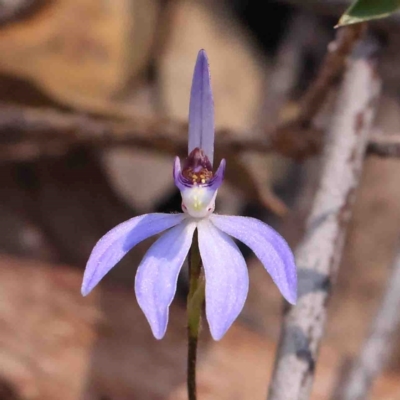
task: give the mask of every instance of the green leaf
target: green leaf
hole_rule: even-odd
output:
[[[367,21],[373,19],[383,18],[388,16],[400,8],[400,0],[356,0],[347,10],[342,16],[339,21],[337,26],[347,25]]]

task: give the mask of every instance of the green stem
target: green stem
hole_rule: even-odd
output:
[[[189,275],[190,285],[187,305],[188,321],[188,353],[187,376],[187,380],[188,396],[189,400],[196,400],[196,370],[197,350],[198,338],[200,329],[201,321],[202,306],[204,301],[205,291],[204,277],[202,275],[201,260],[198,245],[197,230],[194,235],[192,246],[189,253]]]

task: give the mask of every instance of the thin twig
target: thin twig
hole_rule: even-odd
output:
[[[103,120],[83,115],[71,114],[49,109],[37,109],[3,105],[0,109],[0,160],[7,160],[51,153],[52,149],[59,151],[61,147],[77,144],[88,144],[99,147],[105,146],[133,145],[138,147],[176,154],[183,154],[186,148],[187,124],[162,118],[132,118],[128,121]],[[233,132],[226,130],[218,132],[217,147],[223,149],[225,154],[233,154],[246,150],[266,153],[273,150],[294,159],[301,159],[318,153],[322,140],[322,133],[312,128],[312,121],[322,105],[335,79],[340,75],[346,57],[361,33],[361,29],[358,25],[343,28],[338,35],[336,41],[329,46],[330,50],[315,81],[304,95],[298,116],[294,121],[278,127],[265,135],[274,140],[239,140]]]
[[[400,252],[398,252],[393,265],[393,271],[388,281],[387,286],[382,302],[375,319],[372,324],[369,335],[363,346],[360,354],[348,376],[340,395],[334,400],[366,400],[375,378],[381,373],[386,364],[389,353],[393,343],[392,337],[400,322]]]
[[[296,261],[299,268],[299,297],[297,305],[287,310],[285,317],[268,399],[273,400],[308,400],[310,395],[318,352],[326,321],[326,303],[330,294],[330,289],[335,279],[342,252],[346,229],[354,199],[354,192],[358,185],[370,128],[375,111],[376,101],[380,86],[374,67],[369,59],[352,57],[348,62],[348,66],[337,102],[337,108],[332,120],[326,148],[320,184],[315,197],[307,225],[305,238],[296,250]]]
[[[323,105],[333,85],[343,72],[346,61],[354,46],[364,32],[365,27],[362,23],[344,27],[338,30],[336,36],[335,40],[328,45],[328,51],[323,61],[316,78],[305,93],[301,100],[298,115],[294,120],[280,126],[271,136],[275,150],[284,155],[300,160],[317,153],[322,143],[322,132],[313,128],[313,121]]]
[[[327,96],[334,82],[342,73],[348,56],[351,52],[355,44],[360,38],[366,27],[362,23],[338,29],[335,40],[328,45],[328,51],[326,55],[317,77],[307,91],[300,104],[300,113],[298,117],[299,125],[306,127],[310,126],[315,116],[324,104]]]
[[[13,148],[23,145],[27,149],[36,146],[39,154],[41,148],[47,149],[52,146],[89,145],[96,147],[132,145],[136,147],[162,151],[176,155],[187,152],[187,124],[165,118],[156,118],[134,117],[128,121],[120,121],[99,119],[86,115],[73,114],[52,109],[38,109],[26,107],[3,105],[0,109],[0,159],[7,158]],[[267,140],[239,140],[234,132],[224,129],[218,132],[218,139],[217,146],[224,150],[224,153],[236,153],[244,150],[259,151],[266,153],[273,149]]]
[[[369,154],[373,154],[382,157],[393,157],[397,158],[400,157],[400,135],[395,135],[389,136],[379,136],[370,138],[369,145],[368,143],[367,151]]]
[[[187,143],[187,124],[164,119],[142,118],[133,118],[128,121],[119,121],[96,119],[90,116],[64,112],[53,109],[38,109],[20,106],[0,105],[0,161],[22,161],[35,159],[43,156],[60,155],[72,145],[89,145],[95,148],[123,146],[130,146],[174,154],[185,154]],[[265,154],[271,152],[279,152],[281,148],[276,146],[276,142],[272,142],[266,139],[241,139],[242,135],[227,129],[222,129],[217,132],[216,148],[225,156],[232,155],[245,151],[257,152]],[[394,135],[390,137],[371,137],[366,152],[383,157],[400,157],[400,136]],[[287,141],[293,140],[287,147],[298,147],[296,152],[311,155],[319,152],[321,143],[314,142],[314,150],[310,152],[310,144],[315,136],[315,131],[311,130],[305,136],[299,135],[297,139],[293,133]]]
[[[129,120],[110,120],[98,119],[88,116],[63,112],[52,109],[38,109],[14,106],[0,106],[0,161],[30,161],[45,156],[58,156],[64,154],[71,146],[84,145],[96,148],[119,146],[129,146],[167,153],[175,156],[187,154],[187,124],[162,118],[155,118],[133,117]],[[285,205],[269,190],[262,190],[243,163],[238,158],[234,157],[236,153],[245,150],[260,151],[264,154],[273,150],[267,139],[257,140],[237,139],[234,132],[219,130],[216,151],[223,157],[231,160],[230,164],[237,167],[239,175],[247,178],[240,187],[251,199],[268,208],[278,215],[283,215],[287,210]],[[228,172],[226,180],[237,182],[237,177]]]
[[[36,11],[46,3],[42,0],[11,0],[6,1],[2,0],[0,3],[0,25],[8,24],[25,17],[32,12]]]

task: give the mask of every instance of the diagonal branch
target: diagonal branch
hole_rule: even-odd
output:
[[[392,336],[400,323],[400,252],[398,252],[393,265],[393,270],[388,282],[386,290],[380,307],[370,330],[370,333],[363,346],[359,357],[356,361],[345,383],[341,393],[336,399],[339,400],[364,400],[368,398],[369,391],[375,379],[381,372],[385,366],[390,349],[393,344]]]
[[[307,91],[300,104],[300,114],[298,118],[299,125],[306,127],[310,126],[315,116],[324,104],[329,91],[335,81],[343,71],[348,56],[351,52],[355,44],[360,38],[366,27],[364,24],[357,24],[345,29],[338,29],[335,40],[328,45],[328,50],[317,77]]]
[[[320,343],[323,335],[326,318],[326,303],[330,296],[330,289],[336,277],[344,242],[347,225],[351,212],[355,191],[358,185],[369,133],[375,111],[375,106],[380,87],[380,82],[372,62],[365,56],[369,46],[360,46],[348,62],[348,66],[337,102],[337,108],[332,120],[325,152],[324,164],[320,182],[308,221],[305,238],[296,250],[296,261],[299,268],[299,298],[297,306],[288,309],[284,318],[282,333],[268,398],[270,400],[307,400],[310,395]],[[356,58],[356,54],[364,54],[364,58]]]
[[[280,126],[271,134],[274,148],[281,154],[297,159],[302,159],[316,153],[321,145],[322,137],[322,132],[313,128],[313,121],[323,105],[334,83],[341,75],[344,69],[346,61],[354,46],[365,31],[365,24],[354,24],[338,30],[336,36],[335,40],[328,45],[328,51],[319,70],[316,78],[312,83],[300,101],[300,106],[298,114],[294,120]]]

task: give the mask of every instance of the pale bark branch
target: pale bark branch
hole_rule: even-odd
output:
[[[370,390],[375,379],[381,373],[387,362],[388,356],[393,344],[393,336],[400,323],[400,252],[398,252],[393,265],[393,269],[390,277],[380,306],[370,329],[370,333],[362,347],[359,357],[355,362],[343,386],[335,400],[364,400],[368,399]]]
[[[375,110],[376,102],[380,87],[380,82],[370,59],[355,57],[349,58],[347,69],[337,102],[337,108],[332,120],[325,152],[324,163],[320,182],[307,224],[305,237],[295,252],[299,279],[299,296],[297,305],[287,310],[284,319],[279,347],[268,398],[270,400],[307,400],[310,395],[320,343],[323,335],[326,319],[326,303],[329,297],[332,284],[336,277],[338,265],[341,257],[347,224],[350,217],[355,191],[358,185],[362,168],[364,155]]]

